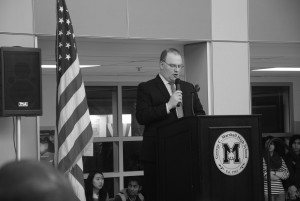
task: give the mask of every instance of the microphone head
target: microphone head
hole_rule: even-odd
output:
[[[181,80],[178,78],[174,80],[176,81],[175,82],[176,90],[181,90],[180,83]],[[177,106],[178,108],[181,104],[181,102],[178,102]]]
[[[200,87],[197,83],[195,86],[195,92],[199,92],[200,91]]]
[[[174,80],[176,81],[175,82],[176,90],[181,90],[180,83],[180,79],[178,78]]]
[[[175,84],[180,84],[180,80],[181,81],[178,77],[176,80],[175,78]]]

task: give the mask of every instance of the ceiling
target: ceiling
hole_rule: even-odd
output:
[[[101,65],[100,67],[92,68],[86,68],[82,70],[83,74],[93,75],[97,74],[111,76],[115,75],[122,76],[147,76],[151,77],[158,72],[158,60],[160,52],[171,45],[176,48],[182,50],[183,45],[191,43],[190,41],[166,41],[144,40],[134,40],[87,38],[77,38],[77,42],[79,59],[81,64],[96,65]],[[262,68],[281,67],[300,67],[300,43],[274,43],[252,42],[250,44],[250,69],[253,70]],[[54,37],[39,37],[38,46],[42,48],[42,64],[55,64],[54,49],[55,40]],[[287,77],[300,77],[300,72],[257,72],[251,71],[251,76],[264,76]],[[44,69],[43,72],[55,72],[55,69]]]

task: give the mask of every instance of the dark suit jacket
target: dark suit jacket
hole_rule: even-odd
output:
[[[154,79],[139,84],[137,92],[136,119],[140,124],[145,126],[143,137],[142,156],[143,160],[155,162],[156,152],[156,129],[160,126],[177,120],[176,110],[172,109],[169,114],[167,114],[166,105],[170,98],[170,95],[166,87],[158,74]],[[185,117],[189,116],[193,116],[192,108],[195,115],[205,115],[205,111],[204,111],[197,94],[191,95],[194,90],[194,86],[190,83],[181,80],[180,86],[183,93],[183,112]],[[193,101],[193,107],[191,106]]]

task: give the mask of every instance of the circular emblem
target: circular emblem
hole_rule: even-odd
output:
[[[238,133],[234,131],[228,131],[223,133],[218,137],[218,138],[215,143],[213,153],[215,162],[217,166],[220,171],[227,175],[232,176],[236,175],[242,172],[245,168],[247,164],[249,157],[249,151],[247,143],[243,137],[243,136]]]

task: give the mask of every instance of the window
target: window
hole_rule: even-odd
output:
[[[83,162],[85,177],[87,177],[88,173],[94,169],[99,169],[104,173],[105,179],[105,185],[109,192],[110,198],[113,198],[124,186],[126,179],[131,176],[143,177],[143,168],[140,160],[142,136],[144,127],[138,124],[135,118],[136,92],[137,88],[136,86],[126,86],[119,85],[115,86],[86,86],[86,90],[87,98],[93,130],[93,148],[91,156],[83,156]]]
[[[252,86],[252,114],[262,114],[262,132],[265,134],[276,133],[280,134],[285,133],[290,133],[292,129],[291,124],[291,98],[291,84],[286,83],[285,85],[284,83],[280,85],[256,85],[256,84]]]

